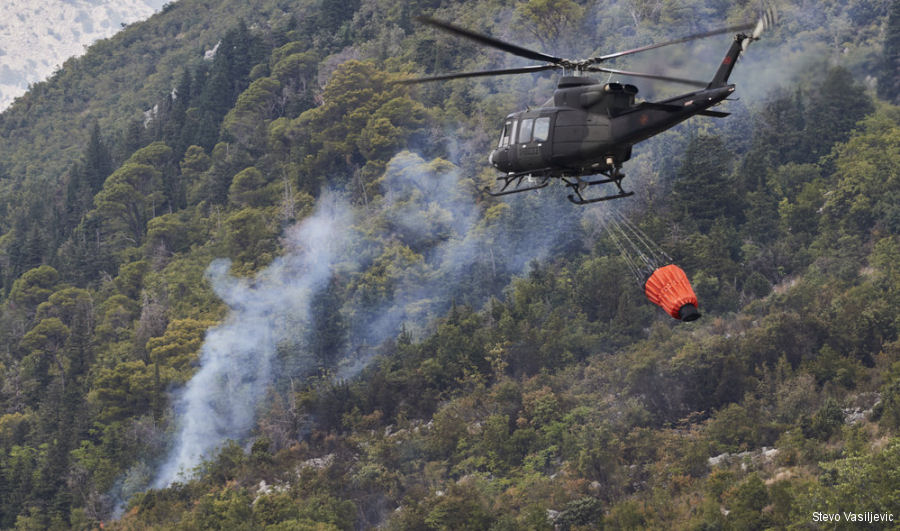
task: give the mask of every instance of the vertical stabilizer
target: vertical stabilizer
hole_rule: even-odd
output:
[[[719,67],[714,77],[707,88],[717,88],[725,86],[737,60],[744,48],[744,41],[751,38],[743,34],[737,34],[725,57]]]

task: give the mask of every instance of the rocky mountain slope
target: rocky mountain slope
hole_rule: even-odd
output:
[[[7,0],[3,2],[4,15],[0,20],[0,110],[5,109],[17,97],[23,94],[31,83],[44,79],[60,66],[68,57],[80,55],[84,52],[85,47],[97,40],[111,36],[125,25],[148,17],[163,6],[165,0]]]

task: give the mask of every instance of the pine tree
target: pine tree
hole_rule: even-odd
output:
[[[68,173],[66,184],[65,209],[65,225],[70,229],[76,225],[81,217],[90,207],[92,203],[92,195],[87,180],[86,173],[82,164],[75,162]]]
[[[322,3],[318,19],[318,32],[323,35],[331,37],[334,44],[339,45],[346,41],[348,36],[346,30],[355,13],[359,8],[362,3],[358,0],[339,1],[327,0]]]
[[[740,211],[737,207],[738,201],[731,178],[733,154],[729,151],[719,137],[709,136],[698,136],[689,143],[676,181],[673,186],[673,209],[683,217],[697,221],[703,229],[708,229],[712,221],[720,217],[733,215]]]
[[[105,180],[113,170],[113,164],[111,154],[103,141],[99,124],[95,122],[91,132],[90,139],[80,162],[75,163],[69,171],[66,186],[64,212],[60,212],[60,226],[56,227],[62,234],[66,234],[79,223],[82,215],[92,207],[93,197],[102,187]]]
[[[346,325],[340,312],[342,304],[339,294],[339,286],[333,277],[329,283],[313,300],[311,304],[311,313],[314,317],[310,345],[312,353],[321,366],[325,368],[330,368],[334,366],[343,350],[346,339]]]
[[[91,191],[95,193],[100,190],[106,178],[112,171],[112,159],[109,151],[102,139],[101,130],[98,122],[95,122],[91,132],[91,136],[84,157],[84,168],[85,176],[90,186]]]
[[[900,0],[893,0],[888,17],[884,41],[882,71],[878,85],[878,95],[882,98],[896,104],[900,104]]]
[[[803,162],[816,162],[819,158],[828,154],[835,143],[846,141],[857,122],[874,110],[873,104],[862,85],[856,82],[851,72],[842,67],[836,67],[829,70],[816,93],[812,94],[809,104],[806,109],[806,137],[810,143],[808,148],[811,159]]]
[[[176,157],[180,159],[188,147],[188,140],[185,134],[185,126],[187,122],[187,113],[190,106],[192,95],[192,88],[193,78],[190,71],[185,68],[174,93],[170,114],[164,129],[164,140],[166,144],[173,148]]]
[[[145,145],[146,141],[145,129],[143,124],[140,120],[136,119],[128,123],[123,142],[119,143],[120,148],[117,152],[117,159],[121,161],[126,159],[133,153]]]

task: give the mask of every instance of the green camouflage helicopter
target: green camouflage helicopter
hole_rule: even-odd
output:
[[[695,115],[725,117],[728,113],[710,109],[732,95],[736,86],[727,82],[738,58],[774,21],[774,12],[766,11],[757,22],[708,31],[665,42],[586,59],[574,60],[556,57],[522,47],[442,21],[427,17],[418,17],[419,21],[442,30],[515,55],[544,63],[516,68],[454,73],[402,80],[397,83],[409,84],[474,77],[528,73],[557,69],[563,72],[552,98],[541,107],[515,112],[505,118],[498,146],[490,153],[489,162],[503,174],[496,178],[501,185],[498,191],[485,190],[491,195],[499,196],[544,188],[553,179],[559,179],[574,192],[567,197],[575,204],[587,204],[634,195],[622,189],[622,164],[630,159],[634,144],[658,134]],[[732,32],[737,33],[711,81],[707,82],[608,68],[598,65],[609,60],[679,43]],[[592,72],[641,77],[691,85],[700,89],[656,102],[636,102],[637,87],[631,84],[603,83],[584,74]],[[608,195],[588,198],[582,194],[590,186],[613,183],[619,191]]]

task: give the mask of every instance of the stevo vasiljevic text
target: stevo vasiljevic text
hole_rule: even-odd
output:
[[[812,515],[812,522],[848,522],[869,523],[894,522],[895,520],[893,513],[859,512],[861,513],[851,512],[828,513],[816,511]]]

